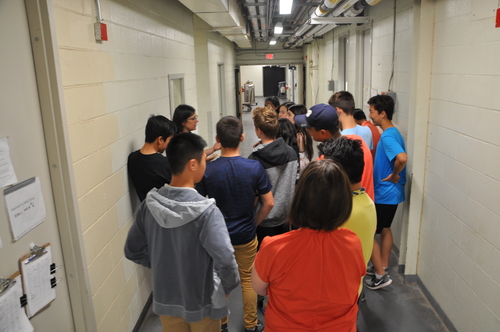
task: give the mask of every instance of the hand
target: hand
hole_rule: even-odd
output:
[[[257,147],[258,145],[262,143],[261,140],[257,141],[253,146],[253,148]]]
[[[389,181],[396,184],[398,183],[400,178],[399,174],[395,174],[393,173],[389,175],[389,176],[382,180],[382,182]]]
[[[213,150],[216,151],[221,149],[221,144],[218,142],[216,142],[213,146]]]
[[[206,157],[206,162],[209,162],[218,157],[218,154],[214,153],[212,154],[211,155]]]

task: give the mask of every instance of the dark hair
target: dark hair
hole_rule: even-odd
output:
[[[162,137],[165,140],[176,132],[176,128],[173,122],[164,116],[151,114],[149,118],[146,125],[145,130],[145,142],[149,143],[153,143],[158,137]]]
[[[294,105],[294,103],[292,102],[285,102],[281,104],[276,110],[276,111],[279,115],[279,112],[282,106],[283,108],[283,106],[286,107],[287,111],[288,111],[290,106]]]
[[[366,116],[363,110],[358,108],[356,108],[353,114],[354,119],[357,120],[367,120]]]
[[[183,123],[188,120],[188,118],[192,116],[196,111],[192,106],[183,104],[179,104],[175,109],[173,117],[173,121],[177,128],[177,133],[179,133],[183,132]]]
[[[356,139],[350,139],[346,137],[342,137],[335,140],[328,140],[322,143],[322,152],[326,158],[331,159],[339,163],[345,170],[351,184],[355,184],[361,182],[364,166],[364,154],[361,141]]]
[[[392,121],[392,119],[394,111],[394,102],[393,98],[387,95],[377,95],[370,98],[367,103],[371,106],[373,105],[373,108],[380,114],[384,110],[386,114],[388,119]]]
[[[185,167],[189,160],[194,159],[200,162],[203,154],[206,143],[200,136],[192,133],[181,133],[174,136],[169,143],[166,150],[166,153],[168,157],[168,162],[173,175],[181,174],[184,171]]]
[[[288,217],[289,221],[296,227],[305,227],[316,230],[320,230],[331,231],[337,228],[347,221],[351,213],[352,207],[352,194],[348,178],[342,167],[332,160],[328,159],[313,161],[308,164],[302,174],[296,187],[290,210]]]
[[[313,139],[306,129],[304,128],[299,127],[295,124],[296,131],[297,135],[301,135],[304,137],[305,149],[305,154],[308,159],[311,160],[313,159],[314,150],[313,147]],[[307,109],[304,105],[300,104],[294,104],[289,107],[289,111],[291,111],[295,116],[298,115],[305,114],[307,113]]]
[[[296,115],[306,114],[307,113],[307,109],[304,105],[300,104],[295,104],[288,107],[289,111]]]
[[[252,118],[254,122],[254,126],[262,131],[268,138],[275,139],[278,132],[279,127],[278,120],[278,114],[274,110],[269,107],[258,107],[253,110]]]
[[[354,113],[355,105],[354,99],[352,94],[350,92],[346,91],[341,91],[334,93],[330,98],[328,102],[332,107],[337,107],[343,110],[345,112],[344,113],[352,115]]]
[[[265,103],[266,101],[270,101],[274,106],[276,108],[279,110],[280,102],[278,97],[276,96],[270,96],[265,99]]]
[[[241,136],[243,132],[243,126],[241,122],[237,117],[231,116],[225,116],[219,120],[216,126],[216,131],[217,135],[222,147],[227,148],[235,148],[239,146]]]
[[[279,118],[281,119],[278,119],[279,128],[276,137],[282,137],[286,144],[287,144],[292,147],[297,146],[295,129],[293,125],[289,120],[290,119],[283,118]]]

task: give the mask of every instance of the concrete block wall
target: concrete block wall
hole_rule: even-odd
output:
[[[73,164],[87,265],[96,320],[98,331],[131,331],[135,324],[151,292],[149,271],[125,259],[123,255],[123,245],[135,211],[139,203],[132,186],[128,180],[126,165],[129,153],[140,148],[144,141],[144,128],[149,114],[161,114],[170,118],[168,74],[184,74],[185,100],[196,108],[202,119],[208,110],[217,107],[218,100],[199,104],[197,90],[201,88],[196,75],[195,56],[196,52],[192,13],[175,0],[101,0],[103,18],[108,28],[109,41],[97,43],[94,38],[93,26],[95,19],[94,1],[76,0],[53,0],[54,13]],[[233,76],[234,60],[233,44],[215,32],[205,40],[207,73],[212,75],[219,61],[226,65],[227,109],[235,109]],[[205,137],[208,131],[200,130]]]
[[[498,89],[500,82],[500,65],[496,57],[500,44],[500,29],[495,29],[494,16],[498,3],[494,1],[464,0],[447,0],[435,2],[436,17],[435,22],[426,180],[418,265],[418,274],[425,285],[454,324],[458,331],[498,331],[500,327],[500,307],[497,302],[500,295],[500,217],[499,197],[500,193],[500,135],[497,128],[500,120],[500,99]]]

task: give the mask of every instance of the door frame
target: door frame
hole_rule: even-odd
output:
[[[52,0],[25,0],[32,49],[45,139],[58,226],[74,323],[75,331],[96,331],[96,325],[81,229],[79,212],[67,128],[66,114],[59,63],[58,45],[56,35]]]

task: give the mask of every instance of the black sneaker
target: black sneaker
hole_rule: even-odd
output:
[[[367,288],[374,290],[382,288],[387,286],[391,284],[392,283],[392,279],[390,277],[387,273],[384,273],[384,274],[379,280],[375,275],[371,278],[365,278],[364,283]]]
[[[221,327],[221,332],[228,332],[228,324],[226,323],[224,324],[222,324]]]
[[[245,332],[262,332],[263,330],[263,325],[259,323],[252,329],[245,329]]]

